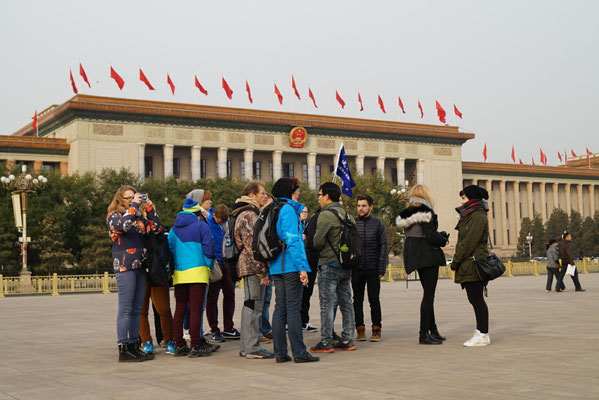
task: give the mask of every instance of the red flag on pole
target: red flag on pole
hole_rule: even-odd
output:
[[[360,104],[360,111],[363,111],[364,110],[361,96],[359,92],[358,93],[358,100]]]
[[[338,101],[342,108],[343,109],[345,105],[345,102],[344,101],[340,96],[337,91],[337,89],[335,92],[336,96],[336,100]]]
[[[456,116],[458,116],[461,120],[462,118],[462,114],[457,108],[455,104],[454,105],[454,112]]]
[[[81,63],[80,63],[79,67],[79,71],[80,75],[83,79],[88,85],[89,88],[91,88],[91,86],[89,82],[88,78],[84,69]]]
[[[378,103],[383,113],[386,113],[384,105],[382,98],[381,98],[379,94],[378,97]]]
[[[593,154],[588,150],[590,149],[586,148],[587,158],[588,164],[588,168],[592,168],[591,167],[590,155]]]
[[[438,117],[441,123],[445,124],[446,122],[445,116],[446,118],[446,113],[438,101],[435,101],[436,105],[436,109],[437,111]]]
[[[296,86],[295,79],[294,81],[294,77],[292,74],[292,87],[298,100],[301,100],[301,98]]]
[[[222,79],[222,87],[224,90],[226,94],[229,99],[233,99],[232,98],[233,91],[232,91],[224,77]]]
[[[248,99],[251,104],[253,103],[253,99],[252,99],[250,87],[248,82],[246,79],[246,91],[248,95]]]
[[[515,164],[516,161],[515,158],[515,149],[513,144],[511,154],[511,158]]]
[[[483,151],[482,155],[483,153],[484,162],[488,161],[487,160],[487,144],[485,143],[483,150]]]
[[[532,165],[536,165],[534,161],[534,157],[532,155],[531,157]]]
[[[401,99],[398,95],[398,100],[399,106],[401,109],[404,115],[406,113]]]
[[[73,78],[72,72],[73,71],[69,70],[70,81],[72,89],[75,94],[79,93],[78,92],[76,85]]]
[[[421,118],[423,118],[423,109],[419,100],[418,101],[418,107],[421,113]]]
[[[559,151],[557,152],[558,156],[560,162],[563,162],[563,159],[561,154]]]
[[[139,70],[140,74],[139,75],[140,82],[141,81],[147,86],[149,90],[155,90],[153,86],[151,84],[148,79],[143,72],[141,68]]]
[[[35,110],[35,114],[34,114],[32,126],[33,130],[33,135],[37,137],[37,125],[38,121],[37,114],[37,110]]]
[[[540,148],[540,162],[541,164],[545,164],[545,158],[544,154],[542,150],[542,148]]]
[[[199,91],[205,95],[209,94],[208,93],[206,89],[202,86],[197,77],[197,76],[194,75],[195,81],[195,85],[199,90]]]
[[[169,74],[167,72],[167,83],[170,87],[173,95],[175,94],[175,86],[172,80],[171,79]]]
[[[282,105],[283,99],[283,97],[278,88],[275,82],[274,87],[274,92],[277,96],[278,100],[280,104],[281,105]]]
[[[571,149],[571,153],[573,157],[577,157],[576,153]]]
[[[115,80],[120,90],[123,88],[125,83],[121,76],[114,70],[112,66],[110,68],[110,77]]]
[[[311,92],[311,88],[309,88],[309,96],[310,98],[313,102],[315,108],[318,108],[316,104],[314,95],[312,91]]]
[[[566,166],[567,166],[568,160],[567,152],[568,151],[564,150],[564,157]]]
[[[519,159],[519,164],[522,165],[524,164],[521,159],[520,157]]]

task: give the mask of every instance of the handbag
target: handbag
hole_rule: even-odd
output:
[[[571,264],[568,264],[566,272],[566,275],[573,276],[575,275],[576,271],[576,266]]]
[[[477,260],[473,257],[475,262],[476,270],[481,281],[486,282],[493,280],[503,275],[506,270],[506,268],[500,259],[496,255],[495,253],[491,252],[488,256],[483,259]],[[491,243],[489,239],[489,245],[491,249],[493,248]]]
[[[222,279],[223,278],[223,274],[221,269],[217,262],[215,263],[210,273],[209,280],[210,284],[218,281]]]

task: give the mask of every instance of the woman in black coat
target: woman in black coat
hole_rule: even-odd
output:
[[[410,274],[417,269],[423,290],[420,312],[420,321],[419,344],[441,344],[446,338],[440,335],[435,322],[434,311],[434,298],[438,279],[439,267],[446,264],[445,256],[441,249],[447,244],[449,235],[445,232],[437,232],[438,228],[437,215],[433,212],[432,200],[427,186],[421,185],[415,185],[410,193],[409,207],[402,211],[396,221],[397,226],[403,229],[406,236],[404,250],[404,262],[406,273]]]

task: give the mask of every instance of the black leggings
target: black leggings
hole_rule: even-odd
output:
[[[423,296],[420,308],[420,332],[422,333],[430,331],[437,331],[434,313],[434,300],[438,277],[439,267],[426,267],[418,269],[418,273],[423,290]]]
[[[466,290],[470,304],[473,306],[476,318],[477,328],[481,333],[488,333],[488,323],[489,317],[488,308],[483,296],[484,283],[479,281],[480,282],[467,282],[462,284]]]

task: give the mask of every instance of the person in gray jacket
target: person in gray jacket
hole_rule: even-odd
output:
[[[553,277],[554,275],[556,279],[556,283],[555,292],[561,292],[562,280],[562,276],[559,270],[560,266],[559,259],[558,243],[555,239],[551,239],[549,242],[546,253],[547,259],[547,275],[546,292],[551,292]]]

